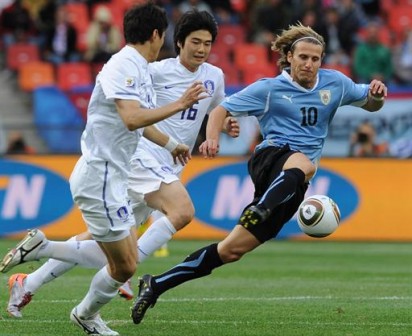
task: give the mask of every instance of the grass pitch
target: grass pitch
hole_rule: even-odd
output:
[[[131,302],[117,297],[102,310],[102,317],[109,322],[109,326],[123,335],[196,336],[216,335],[257,336],[267,335],[294,336],[412,336],[412,244],[402,243],[364,243],[334,242],[318,240],[306,242],[279,241],[266,243],[239,262],[216,269],[210,276],[187,283],[164,294],[153,309],[149,309],[141,325],[134,325],[129,317]],[[95,270],[76,268],[65,275],[46,285],[36,293],[32,301],[23,311],[24,319],[14,319],[8,316],[4,309],[8,299],[7,281],[9,274],[0,274],[1,287],[0,294],[0,335],[26,336],[33,335],[83,335],[82,331],[70,323],[69,313],[85,294]],[[162,272],[180,261],[190,252],[209,243],[204,241],[172,241],[169,246],[172,255],[166,258],[150,258],[140,266],[138,274]],[[13,272],[30,272],[40,266],[41,262],[32,262],[14,268]],[[4,240],[0,242],[0,254],[4,254],[16,242]]]

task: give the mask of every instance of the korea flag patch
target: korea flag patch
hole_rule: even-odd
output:
[[[125,86],[128,87],[134,87],[135,85],[135,79],[132,77],[127,77],[125,80]]]

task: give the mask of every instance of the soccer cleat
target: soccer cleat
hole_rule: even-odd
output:
[[[167,257],[168,257],[170,253],[169,254],[169,250],[167,246],[168,245],[164,245],[154,252],[154,257],[160,258]]]
[[[6,310],[10,316],[17,318],[22,318],[21,310],[28,304],[29,304],[32,298],[33,294],[29,292],[25,292],[24,287],[24,281],[28,274],[19,273],[11,276],[8,281],[9,290],[9,294],[10,298]]]
[[[157,300],[158,296],[154,292],[152,286],[151,287],[152,275],[146,274],[140,279],[139,284],[139,291],[138,296],[135,301],[133,307],[131,308],[132,312],[131,315],[134,323],[139,324],[142,320],[148,308],[154,306]]]
[[[115,331],[110,329],[102,319],[99,313],[90,318],[86,319],[80,318],[77,312],[77,306],[71,312],[70,317],[71,321],[76,325],[82,329],[86,334],[91,335],[100,335],[115,336],[120,334]]]
[[[134,296],[134,294],[133,290],[131,286],[131,281],[130,279],[124,283],[119,289],[118,292],[121,297],[127,300],[132,300]]]
[[[0,264],[0,272],[5,273],[10,270],[15,266],[24,263],[28,261],[38,260],[37,255],[40,249],[43,244],[47,240],[43,232],[37,229],[29,230],[27,234],[20,243],[17,244],[15,248],[8,252]]]
[[[270,215],[270,211],[266,209],[258,207],[258,206],[253,205],[244,210],[239,220],[239,224],[247,228],[249,227],[265,221],[269,216]]]

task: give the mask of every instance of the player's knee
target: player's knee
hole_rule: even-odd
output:
[[[119,281],[124,282],[131,278],[134,274],[136,272],[137,266],[136,262],[135,262],[131,259],[129,260],[125,260],[120,262],[116,262],[115,265],[110,265],[113,278],[114,278]]]
[[[219,255],[223,263],[228,263],[235,262],[241,259],[245,253],[241,249],[233,248],[229,248],[227,249],[223,249],[219,251]]]
[[[195,211],[194,212],[194,208],[192,204],[190,204],[190,205],[174,209],[173,213],[170,213],[169,217],[171,222],[172,222],[176,229],[179,230],[183,228],[193,220]]]

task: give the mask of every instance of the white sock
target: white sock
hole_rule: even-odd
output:
[[[67,272],[71,269],[77,265],[73,263],[65,262],[53,259],[50,259],[35,271],[29,274],[26,278],[24,284],[24,290],[33,294],[43,285],[53,280]],[[67,241],[75,241],[77,237],[72,237]]]
[[[116,296],[119,288],[124,284],[117,281],[110,276],[107,267],[103,267],[93,278],[88,292],[82,301],[77,307],[77,312],[79,316],[84,319],[87,319],[93,316],[100,311],[101,308],[109,302]]]
[[[41,248],[37,255],[37,258],[51,258],[90,268],[101,268],[107,264],[107,258],[95,240],[86,240],[84,241],[66,241],[62,242],[54,241],[48,241]]]
[[[166,216],[163,216],[152,223],[149,227],[144,233],[138,240],[138,257],[139,263],[143,262],[150,255],[169,241],[176,232],[176,230],[172,224]]]

